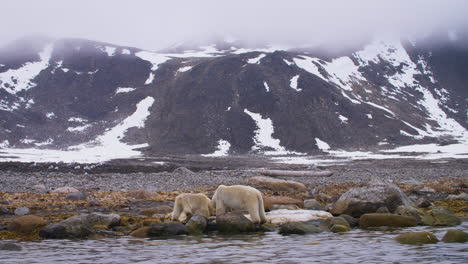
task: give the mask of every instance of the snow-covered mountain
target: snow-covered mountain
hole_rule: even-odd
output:
[[[465,36],[454,36],[453,32],[444,40],[417,42],[394,40],[375,40],[351,51],[333,53],[318,49],[305,49],[245,48],[234,42],[222,42],[200,47],[173,47],[162,52],[154,52],[79,39],[22,39],[0,50],[0,148],[21,152],[23,147],[29,151],[43,149],[60,156],[65,155],[57,149],[88,156],[119,158],[136,155],[142,151],[149,154],[194,154],[217,155],[259,152],[273,155],[296,154],[341,149],[374,149],[433,142],[447,144],[467,139],[468,117],[468,48]]]

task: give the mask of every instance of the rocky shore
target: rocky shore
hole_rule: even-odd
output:
[[[45,238],[86,238],[131,235],[137,237],[164,237],[183,234],[198,234],[206,232],[246,232],[263,232],[274,231],[283,234],[303,234],[319,232],[347,232],[353,228],[398,227],[421,225],[435,226],[440,225],[457,226],[468,213],[468,163],[464,160],[425,161],[393,160],[363,161],[315,168],[315,170],[327,169],[335,173],[330,177],[265,177],[257,170],[262,166],[246,166],[230,169],[193,170],[174,164],[167,166],[167,171],[116,173],[101,171],[84,171],[83,165],[75,165],[71,171],[56,171],[55,167],[50,165],[39,171],[9,170],[0,170],[0,240],[33,240]],[[218,184],[241,184],[253,186],[262,192],[269,223],[261,226],[252,225],[242,214],[230,213],[222,217],[212,217],[208,219],[196,215],[186,223],[172,222],[170,217],[175,197],[184,192],[202,192],[211,198]],[[299,166],[269,166],[275,169],[305,169]],[[465,237],[465,233],[455,235]]]

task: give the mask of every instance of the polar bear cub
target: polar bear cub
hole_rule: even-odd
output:
[[[217,216],[226,212],[226,209],[229,208],[235,210],[245,210],[249,212],[251,219],[253,223],[263,223],[267,222],[262,195],[261,192],[254,188],[249,186],[240,185],[236,185],[230,186],[220,185],[213,196],[211,203],[213,208],[215,207]]]
[[[198,214],[208,218],[214,213],[214,209],[211,204],[211,200],[208,197],[201,193],[194,194],[190,193],[184,193],[186,194],[181,194],[176,197],[172,214],[172,221],[178,221],[182,222],[188,219],[188,215]]]

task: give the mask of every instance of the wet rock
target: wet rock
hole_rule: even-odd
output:
[[[248,184],[258,188],[262,188],[274,191],[296,192],[305,192],[307,191],[307,187],[303,184],[298,182],[286,180],[276,179],[276,178],[261,176],[255,176],[257,177],[253,177],[248,180]]]
[[[306,223],[300,222],[289,222],[281,225],[279,230],[279,234],[285,235],[294,234],[298,234],[302,235],[307,234],[313,234],[323,232],[318,227]]]
[[[196,235],[201,234],[206,231],[208,220],[207,222],[207,218],[203,216],[195,214],[190,219],[185,225],[185,226],[187,229],[188,233]]]
[[[321,219],[325,219],[333,216],[329,213],[324,211],[308,210],[286,210],[277,210],[271,211],[266,213],[266,217],[268,221],[273,224],[281,224],[289,222],[304,222],[312,220]]]
[[[150,226],[147,232],[148,237],[166,237],[189,234],[186,228],[183,224],[175,223],[157,223],[159,224],[154,224]]]
[[[427,208],[433,205],[432,204],[429,200],[425,199],[427,198],[422,197],[417,200],[416,205],[419,208]]]
[[[0,225],[0,231],[7,230],[7,227],[2,225]]]
[[[14,243],[8,242],[0,242],[0,251],[4,250],[5,251],[21,251],[22,249],[22,247],[21,246]]]
[[[381,207],[376,210],[376,213],[390,213],[389,209],[385,206],[383,207]]]
[[[146,226],[148,227],[143,227],[136,230],[130,233],[130,237],[131,236],[139,238],[144,238],[148,237],[148,232],[150,228],[150,227]]]
[[[6,215],[10,213],[10,212],[7,208],[0,206],[0,215]]]
[[[460,230],[452,229],[453,230],[448,230],[447,232],[441,240],[447,243],[463,243],[468,242],[468,233],[464,232]]]
[[[277,225],[269,223],[264,223],[266,224],[262,224],[258,230],[258,231],[265,232],[273,232],[277,230]]]
[[[342,215],[338,216],[346,220],[351,228],[359,226],[359,219],[357,218],[355,218],[349,215],[343,214]]]
[[[264,196],[263,198],[265,210],[267,210],[267,211],[272,209],[272,205],[276,204],[279,205],[295,205],[299,207],[303,207],[304,203],[303,200],[301,200],[289,197],[283,196]]]
[[[453,226],[461,224],[461,219],[456,216],[452,211],[447,208],[443,206],[435,206],[428,214],[422,217],[422,221],[423,225],[438,226]]]
[[[87,198],[86,194],[83,192],[76,192],[72,193],[69,193],[66,197],[67,200],[79,201],[80,200],[86,200]]]
[[[422,211],[417,209],[417,208],[411,206],[407,206],[401,205],[403,206],[399,206],[395,211],[395,214],[406,216],[414,217],[417,221],[418,224],[422,224],[422,219],[426,214]]]
[[[250,232],[255,231],[255,225],[247,218],[242,214],[238,212],[231,212],[225,213],[217,216],[216,221],[217,227],[219,232],[224,233],[235,233]]]
[[[96,213],[92,213],[88,215],[81,215],[87,220],[83,220],[85,221],[85,225],[92,227],[93,226],[97,226],[102,225],[107,227],[105,228],[110,228],[119,225],[121,221],[121,219],[120,215],[116,214],[108,214]]]
[[[172,212],[172,208],[170,206],[166,205],[162,205],[154,207],[141,209],[139,212],[139,215],[142,215],[150,217],[154,215],[155,214],[164,214],[164,215]]]
[[[347,226],[341,225],[333,225],[330,229],[330,231],[334,233],[338,233],[347,232],[351,230],[351,228]]]
[[[395,238],[399,243],[406,244],[433,244],[438,242],[438,240],[435,235],[429,232],[413,232],[411,233],[406,233],[399,235]]]
[[[389,227],[412,227],[417,225],[417,220],[413,217],[404,216],[393,214],[369,213],[370,214],[365,214],[360,217],[360,227],[364,229],[374,227],[380,227],[384,226]]]
[[[77,215],[79,216],[74,216],[67,219],[61,222],[55,224],[51,224],[42,229],[39,233],[40,237],[48,239],[64,239],[85,238],[91,234],[91,227],[86,224],[86,218],[81,215]]]
[[[315,199],[310,199],[308,200],[304,200],[304,208],[310,210],[321,210],[321,211],[325,210],[325,206],[324,206],[321,204]]]
[[[447,198],[447,200],[453,201],[457,200],[468,201],[468,194],[466,193],[461,193],[457,195],[449,195]]]
[[[342,195],[332,208],[331,213],[335,215],[346,214],[350,215],[354,217],[358,217],[366,213],[374,213],[381,207],[387,207],[392,213],[399,205],[412,205],[411,200],[394,184],[378,180],[374,180],[366,187],[353,188]]]
[[[58,188],[57,188],[51,191],[53,193],[74,193],[79,192],[79,190],[75,188],[71,187],[60,187]]]
[[[32,186],[32,192],[42,194],[47,193],[48,191],[45,185],[43,184],[40,184]]]
[[[271,210],[278,210],[282,209],[289,210],[297,210],[301,209],[296,205],[292,204],[284,204],[286,205],[280,204],[273,204],[270,209]]]
[[[20,216],[22,216],[30,214],[30,209],[26,207],[20,207],[16,209],[15,208],[14,214]]]
[[[322,230],[334,232],[331,230],[337,230],[335,231],[342,230],[347,230],[345,231],[341,231],[344,232],[351,230],[351,228],[349,224],[344,218],[340,217],[329,217],[322,222],[319,227],[322,229]],[[341,226],[343,227],[338,227],[334,229],[334,226]],[[344,227],[346,228],[341,228]]]
[[[33,232],[36,229],[42,227],[46,225],[46,222],[41,217],[32,215],[24,215],[26,216],[21,216],[14,219],[9,223],[7,228],[9,232],[10,231],[20,233],[25,233],[25,234]]]

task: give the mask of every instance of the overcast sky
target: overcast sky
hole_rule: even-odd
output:
[[[386,1],[370,0],[317,1],[311,0],[234,0],[230,1],[216,0],[174,0],[170,1],[148,0],[66,0],[1,0],[1,10],[0,45],[29,34],[45,34],[52,37],[78,37],[153,50],[161,49],[178,42],[196,39],[203,39],[216,35],[228,35],[247,41],[259,41],[286,45],[297,45],[314,44],[332,41],[340,43],[346,43],[374,33],[423,34],[438,29],[468,28],[468,0],[390,0]]]

